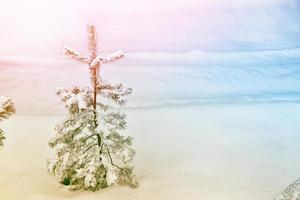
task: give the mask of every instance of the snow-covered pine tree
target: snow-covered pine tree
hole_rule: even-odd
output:
[[[9,98],[2,96],[0,96],[0,121],[1,121],[8,118],[9,117],[14,113],[15,113],[15,108],[13,102]],[[3,141],[5,138],[4,133],[2,129],[0,129],[0,147],[3,146]]]
[[[133,138],[121,135],[120,131],[126,128],[126,115],[117,110],[113,105],[124,105],[125,102],[124,97],[133,91],[129,88],[124,88],[122,84],[114,85],[107,83],[100,78],[100,69],[103,64],[114,62],[124,56],[121,51],[113,54],[107,58],[97,55],[97,41],[96,28],[91,25],[88,28],[88,44],[90,55],[89,57],[83,56],[74,50],[65,45],[64,54],[76,60],[89,65],[89,70],[91,81],[91,87],[73,87],[69,89],[62,89],[57,92],[58,95],[68,111],[68,117],[56,126],[56,136],[48,142],[50,147],[54,149],[56,153],[56,157],[48,161],[48,169],[51,175],[56,175],[60,182],[65,185],[69,185],[71,190],[78,190],[82,189],[95,191],[112,185],[123,184],[128,184],[132,187],[138,187],[131,164],[135,151],[131,148]]]

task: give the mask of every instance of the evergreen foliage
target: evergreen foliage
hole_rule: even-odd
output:
[[[48,169],[50,173],[58,178],[60,183],[69,186],[71,190],[77,190],[81,189],[95,191],[112,185],[123,184],[127,184],[135,188],[137,185],[131,164],[135,152],[132,148],[132,137],[122,135],[120,132],[126,128],[126,115],[118,110],[115,105],[121,106],[126,102],[124,98],[133,91],[129,88],[125,88],[122,84],[114,85],[107,83],[100,78],[100,67],[104,64],[115,61],[123,57],[123,53],[119,51],[107,58],[97,56],[97,38],[95,26],[88,26],[89,40],[88,47],[90,54],[89,58],[84,56],[65,45],[64,54],[76,60],[89,65],[89,71],[91,82],[91,87],[81,87],[75,86],[69,89],[61,89],[56,92],[68,111],[68,117],[56,126],[56,136],[49,141],[50,147],[54,149],[56,154],[55,158],[48,161]]]
[[[15,113],[15,108],[13,103],[10,99],[6,97],[0,96],[0,121],[1,121],[8,118],[14,113]],[[1,128],[0,131],[0,147],[3,146],[3,140],[5,139],[4,132]]]

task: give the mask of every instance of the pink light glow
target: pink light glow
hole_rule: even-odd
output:
[[[86,24],[91,23],[96,25],[99,33],[102,50],[109,51],[120,49],[127,51],[185,51],[193,49],[220,49],[224,43],[240,40],[244,42],[260,41],[270,41],[271,45],[279,37],[276,32],[278,27],[270,22],[283,20],[282,16],[275,11],[282,4],[292,7],[295,2],[291,0],[246,0],[242,1],[234,0],[187,0],[183,1],[177,0],[124,0],[120,1],[114,0],[64,1],[60,0],[42,1],[30,0],[24,1],[7,0],[1,1],[0,14],[0,55],[60,55],[62,47],[66,43],[75,45],[85,51]]]

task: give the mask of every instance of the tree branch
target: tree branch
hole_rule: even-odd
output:
[[[107,150],[108,155],[110,159],[111,165],[116,167],[121,170],[123,170],[123,168],[119,167],[119,166],[114,164],[111,156],[110,151],[107,145],[105,144],[102,145],[106,145],[105,146]]]
[[[94,146],[98,145],[99,144],[95,143],[91,145],[82,153],[84,154]]]
[[[63,54],[71,58],[79,61],[83,63],[89,64],[90,61],[89,58],[86,57],[81,55],[81,54],[68,46],[64,46]]]
[[[97,135],[96,133],[94,134],[93,134],[84,139],[83,142],[84,142],[90,138]]]

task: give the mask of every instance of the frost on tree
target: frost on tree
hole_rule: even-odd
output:
[[[14,105],[10,99],[6,97],[0,96],[0,121],[1,121],[8,118],[9,117],[14,113],[15,113],[15,109]],[[3,141],[5,138],[4,133],[2,129],[0,129],[0,147],[3,146]]]
[[[293,183],[288,186],[282,193],[277,196],[274,200],[299,200],[300,198],[300,179],[297,180]]]
[[[56,176],[62,184],[69,185],[71,190],[77,190],[82,189],[95,191],[99,189],[118,184],[127,184],[135,188],[137,185],[131,164],[135,152],[132,148],[132,137],[127,137],[119,133],[126,128],[126,115],[117,110],[113,105],[125,105],[124,96],[131,94],[131,88],[124,88],[122,84],[114,85],[108,83],[102,80],[99,73],[102,65],[116,61],[124,56],[121,51],[115,53],[107,58],[97,55],[97,40],[95,26],[88,26],[88,45],[90,54],[87,58],[66,45],[64,49],[64,54],[76,60],[89,65],[89,70],[91,82],[91,87],[74,87],[67,89],[58,90],[57,94],[65,106],[68,111],[68,117],[56,126],[56,136],[48,142],[50,147],[54,149],[56,153],[55,158],[48,161],[48,169],[51,174]]]

